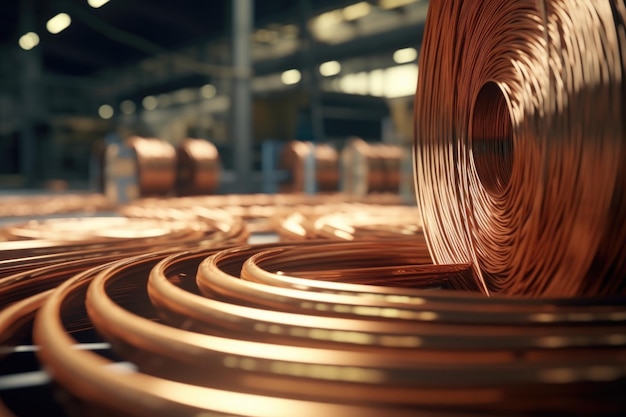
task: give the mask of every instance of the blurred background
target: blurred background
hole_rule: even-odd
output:
[[[255,0],[170,1],[164,0],[4,0],[0,6],[0,189],[13,191],[39,189],[80,190],[100,191],[104,173],[102,151],[110,143],[124,140],[133,135],[157,138],[176,146],[188,137],[210,141],[218,149],[221,166],[219,193],[278,191],[270,182],[268,164],[278,166],[278,159],[270,156],[291,140],[329,144],[339,151],[353,135],[366,141],[406,146],[411,145],[413,100],[418,75],[417,60],[428,3],[424,0]]]

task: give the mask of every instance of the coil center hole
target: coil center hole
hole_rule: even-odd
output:
[[[477,96],[471,120],[470,133],[471,137],[472,155],[478,176],[483,186],[490,194],[499,195],[504,191],[510,180],[513,166],[514,148],[511,117],[505,96],[499,86],[493,82],[488,82],[483,85]]]

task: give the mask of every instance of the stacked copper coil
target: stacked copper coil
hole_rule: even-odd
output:
[[[369,143],[359,138],[353,137],[347,142],[342,151],[341,158],[342,190],[348,194],[363,195],[370,193],[384,192],[399,193],[401,172],[400,168],[403,152],[400,146],[391,145],[380,143]]]
[[[218,151],[214,144],[202,139],[187,138],[180,143],[177,147],[177,160],[176,191],[177,195],[181,196],[213,194],[218,188],[221,168]]]
[[[202,139],[188,138],[180,142],[176,148],[164,140],[135,136],[131,136],[122,144],[109,144],[105,152],[105,192],[112,201],[124,202],[143,197],[157,196],[161,197],[170,196],[175,194],[180,196],[210,194],[214,193],[218,188],[221,168],[218,151],[212,143]]]
[[[626,10],[623,0],[599,1],[571,0],[518,1],[510,2],[492,0],[479,2],[431,1],[420,58],[420,75],[415,103],[415,153],[419,203],[431,252],[437,263],[472,263],[483,292],[543,296],[606,295],[626,292],[626,192],[625,101],[624,84],[626,46],[624,21]]]
[[[332,192],[338,190],[339,182],[339,176],[338,155],[336,150],[331,146],[327,144],[315,144],[311,142],[296,141],[295,140],[287,143],[283,148],[280,157],[280,169],[286,170],[289,174],[288,180],[281,185],[281,192],[285,193],[290,192],[307,192],[307,176],[312,176],[310,180],[312,191],[317,192]]]

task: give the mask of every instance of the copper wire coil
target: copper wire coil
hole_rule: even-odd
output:
[[[624,408],[615,392],[624,386],[624,300],[606,299],[567,299],[483,298],[478,295],[437,290],[456,280],[473,282],[470,265],[432,266],[427,248],[419,238],[405,241],[312,242],[224,248],[215,247],[176,254],[180,249],[132,258],[112,265],[89,290],[89,313],[97,327],[112,343],[119,356],[141,367],[130,375],[131,381],[150,385],[137,387],[118,381],[127,376],[95,365],[103,358],[92,352],[79,352],[79,363],[68,364],[78,353],[61,351],[77,342],[56,333],[55,313],[42,310],[38,336],[43,361],[52,372],[57,382],[81,402],[86,414],[108,411],[133,415],[160,414],[142,399],[166,405],[160,413],[194,413],[217,406],[208,401],[192,404],[186,394],[175,399],[156,387],[230,396],[279,406],[289,398],[294,411],[324,409],[333,415],[367,411],[408,413],[425,410],[433,415],[501,414],[522,415],[533,409],[597,415],[615,413]],[[63,285],[53,311],[63,311],[64,333],[92,327],[83,310],[86,287],[95,274],[87,273]],[[211,284],[230,289],[226,299],[211,292],[203,299],[193,281],[197,266],[210,260],[216,267]],[[179,330],[154,323],[158,313]],[[577,401],[565,404],[558,398],[576,392]],[[387,285],[404,272],[406,280],[398,286]],[[249,415],[249,408],[229,409],[232,414]],[[12,322],[29,319],[11,312]],[[158,264],[147,277],[151,267],[168,254],[175,254]],[[263,282],[263,293],[248,291]],[[368,380],[367,375],[387,375],[381,380]],[[403,311],[413,314],[412,319],[395,316]],[[86,388],[96,379],[95,390]],[[422,285],[432,290],[411,288]],[[199,283],[204,272],[198,269]]]
[[[626,157],[623,126],[624,114],[624,1],[593,2],[573,0],[559,0],[504,2],[495,0],[482,2],[430,1],[419,66],[420,74],[415,103],[415,152],[418,198],[433,259],[439,263],[473,262],[484,292],[549,296],[563,296],[623,293],[626,287],[624,253],[626,238],[624,188]]]
[[[234,390],[204,387],[170,380],[135,371],[126,371],[122,373],[107,365],[112,362],[91,351],[72,351],[71,347],[75,342],[65,328],[73,326],[72,321],[82,320],[81,310],[87,285],[92,276],[84,275],[65,283],[50,297],[38,315],[35,325],[35,336],[42,349],[37,354],[52,372],[59,384],[83,402],[82,410],[87,415],[110,412],[120,415],[147,416],[162,415],[185,415],[196,416],[202,412],[209,412],[215,415],[264,416],[270,409],[273,416],[291,416],[295,410],[301,415],[344,415],[375,416],[388,411],[389,415],[410,416],[410,411],[383,407],[301,400],[282,397],[271,397]],[[136,268],[135,276],[164,255],[156,254],[136,258],[129,262],[117,264],[120,271]],[[123,313],[115,304],[111,304],[114,314]],[[222,361],[221,368],[232,370],[228,365],[229,361]],[[459,414],[433,413],[433,416],[453,416]],[[106,298],[99,298],[98,301],[106,302]],[[130,325],[135,323],[131,317]],[[143,323],[151,327],[149,322]]]
[[[159,250],[166,247],[183,249],[190,247],[241,242],[246,240],[248,235],[242,222],[236,218],[220,211],[206,209],[203,223],[120,218],[103,218],[57,219],[53,221],[32,222],[25,225],[7,227],[20,236],[46,238],[51,240],[18,241],[30,244],[15,248],[11,248],[14,242],[0,242],[1,253],[6,256],[0,262],[0,293],[2,297],[0,308],[30,295],[52,288],[82,269],[136,254]],[[59,268],[61,262],[63,267]]]
[[[217,190],[219,183],[221,166],[219,156],[217,149],[211,142],[201,139],[187,138],[176,147],[177,159],[176,190],[177,195],[182,196],[195,195],[212,194]]]
[[[400,168],[403,152],[400,146],[389,145],[381,143],[369,143],[357,137],[349,138],[341,153],[342,190],[348,194],[362,195],[381,192],[399,193],[400,184]]]
[[[299,141],[290,141],[284,146],[280,156],[280,160],[279,165],[281,169],[287,170],[290,174],[289,180],[280,187],[283,193],[305,192],[308,158],[312,158],[312,170],[315,174],[314,180],[316,192],[334,192],[338,190],[339,184],[338,152],[330,145]]]
[[[301,193],[283,194],[222,195],[187,197],[168,199],[141,199],[120,208],[119,212],[129,217],[142,218],[191,220],[201,219],[205,210],[218,208],[244,219],[250,232],[272,232],[279,231],[284,238],[288,238],[290,231],[283,231],[280,223],[289,216],[295,213],[300,213],[308,217],[336,211],[347,211],[352,208],[356,211],[368,211],[368,206],[389,206],[402,204],[399,196],[390,194],[380,194],[368,196],[349,196],[337,193],[312,195]]]
[[[103,195],[99,194],[67,194],[63,193],[58,195],[34,196],[8,196],[2,197],[2,204],[0,204],[0,218],[45,216],[58,214],[79,213],[92,214],[103,211],[109,211],[114,209],[114,205]]]
[[[134,357],[148,365],[152,363],[151,372],[155,373],[162,372],[171,377],[183,377],[176,372],[176,366],[160,369],[158,364],[166,358],[175,361],[180,368],[186,361],[187,370],[204,362],[190,359],[202,357],[206,360],[216,355],[215,364],[211,369],[216,373],[220,368],[231,371],[227,376],[210,380],[205,377],[194,376],[205,384],[229,385],[229,377],[234,379],[239,390],[246,389],[268,392],[274,388],[294,391],[300,395],[306,395],[306,391],[299,387],[297,381],[319,378],[324,374],[314,366],[306,366],[306,359],[295,360],[293,368],[288,365],[289,361],[288,351],[277,350],[275,355],[263,360],[263,350],[248,349],[255,345],[248,342],[230,344],[233,352],[221,351],[219,346],[228,347],[227,343],[217,343],[222,339],[198,337],[183,331],[169,331],[152,323],[131,315],[152,314],[134,301],[144,296],[127,297],[130,287],[135,292],[144,285],[147,272],[157,259],[153,256],[144,256],[117,264],[98,278],[98,283],[91,286],[89,293],[90,314],[96,318],[101,331],[109,332],[108,337],[116,340],[118,351]],[[484,363],[480,364],[480,372],[468,365],[466,378],[456,379],[449,377],[449,372],[465,375],[458,367],[451,368],[447,366],[441,369],[429,365],[430,371],[414,365],[405,369],[404,372],[424,372],[423,377],[428,384],[420,388],[421,396],[416,392],[403,396],[401,392],[380,400],[389,405],[390,401],[396,404],[391,410],[397,410],[398,402],[409,401],[414,412],[420,406],[431,409],[433,413],[439,410],[451,412],[456,409],[458,413],[467,412],[471,410],[498,410],[511,413],[540,408],[557,409],[551,398],[554,394],[577,391],[577,405],[568,408],[579,413],[585,411],[599,413],[616,411],[620,407],[610,390],[600,390],[606,388],[608,383],[592,383],[590,387],[586,381],[593,379],[603,366],[610,366],[616,379],[619,360],[612,356],[604,357],[611,365],[605,365],[601,359],[591,362],[577,360],[571,363],[548,362],[528,363],[517,366],[508,366],[504,368],[486,368]],[[81,396],[89,396],[89,401],[93,401],[100,406],[121,407],[125,405],[117,400],[121,390],[127,390],[128,386],[118,382],[102,391],[102,380],[96,385],[100,390],[85,390],[84,384],[76,384],[76,373],[69,378],[68,373],[80,371],[81,378],[85,378],[85,370],[98,372],[95,376],[86,376],[90,380],[96,376],[101,380],[105,368],[91,366],[85,361],[66,365],[63,360],[70,360],[68,354],[60,358],[50,355],[50,351],[63,355],[63,351],[53,349],[65,338],[53,333],[58,326],[53,323],[58,313],[45,309],[40,314],[41,323],[37,327],[36,332],[51,333],[46,336],[40,336],[42,348],[41,354],[46,364],[52,368],[62,384]],[[209,253],[180,254],[171,261],[164,261],[164,268],[175,264],[174,259],[187,261],[195,256],[197,260]],[[69,303],[57,299],[56,305],[63,308],[71,314],[72,303],[81,302],[81,296],[72,296]],[[275,378],[265,379],[268,373],[279,373],[279,379],[288,379],[288,384],[269,385],[267,381],[276,382]],[[536,392],[537,384],[541,384],[541,392],[546,395],[536,396],[532,399],[522,394],[528,390]],[[143,382],[148,382],[153,379],[135,378],[146,374],[133,373],[122,377]],[[568,382],[562,381],[565,385],[554,384],[551,378],[558,380],[561,374],[567,374]],[[491,375],[498,386],[485,391],[484,388],[489,386],[489,377],[484,375]],[[353,354],[345,357],[348,364],[356,361],[361,355]],[[367,401],[369,407],[373,407],[379,397],[372,391],[373,398]],[[136,385],[132,391],[133,395],[145,395]],[[409,384],[419,384],[420,379],[415,379],[415,375],[407,380]],[[168,341],[174,345],[148,343],[155,340]],[[151,336],[147,338],[131,337],[131,334],[144,334]],[[243,379],[243,385],[237,379],[242,373],[251,379]],[[141,397],[135,399],[135,408],[139,404],[145,405]],[[309,407],[314,407],[316,403],[306,402],[298,405]],[[471,389],[473,379],[482,389]],[[325,395],[332,397],[339,394],[338,389]],[[382,359],[383,368],[391,366],[389,361]],[[367,384],[366,380],[348,382],[352,384]],[[593,406],[601,397],[603,402],[601,407]],[[79,355],[96,356],[89,352],[80,352]],[[105,317],[97,317],[101,314],[115,321],[108,323]],[[335,351],[334,361],[343,356]],[[179,401],[185,402],[185,395],[181,392]],[[561,402],[558,409],[563,410],[568,407]],[[443,387],[437,388],[437,380],[442,380]],[[458,381],[456,385],[450,386],[450,379]],[[305,351],[294,349],[293,354],[303,353]],[[140,351],[135,351],[137,344],[143,345]],[[323,356],[311,356],[319,362]],[[513,401],[521,396],[525,397],[524,401]],[[193,271],[193,264],[190,269],[183,267],[183,271]],[[438,371],[439,378],[429,374]],[[96,392],[107,394],[96,398]],[[379,386],[385,382],[379,381],[377,385],[379,390],[383,391]],[[69,290],[73,286],[68,283],[64,285]],[[125,313],[123,309],[130,309],[132,314]],[[175,303],[179,306],[185,306],[189,303]],[[334,376],[342,376],[338,371],[334,371]],[[259,381],[266,381],[266,384],[254,384]],[[179,355],[187,349],[189,354]],[[168,398],[158,401],[168,403]],[[70,297],[67,290],[63,297]],[[282,367],[270,364],[278,362]],[[358,403],[363,404],[364,399],[360,398]],[[174,276],[179,275],[179,271],[174,271]],[[532,385],[527,385],[521,381],[527,381]],[[297,369],[298,373],[288,371]],[[189,390],[192,385],[185,384]],[[164,379],[158,383],[167,383]],[[594,400],[590,404],[586,400]],[[328,371],[332,368],[322,368]],[[260,379],[254,379],[255,374]],[[116,373],[118,378],[123,376]],[[378,407],[377,412],[383,411]],[[317,394],[323,396],[324,392]],[[77,284],[72,285],[77,289]],[[503,381],[507,381],[503,387]]]
[[[137,160],[137,172],[141,198],[142,197],[154,195],[161,196],[166,196],[171,194],[174,189],[176,180],[176,152],[173,146],[167,142],[156,138],[146,138],[135,136],[128,138],[128,145],[134,150]]]
[[[413,207],[388,205],[387,206],[368,204],[344,204],[340,205],[325,205],[310,211],[302,209],[293,212],[285,216],[276,215],[273,220],[276,232],[285,240],[318,239],[322,238],[344,240],[367,239],[420,239],[422,224],[421,226],[420,211]]]

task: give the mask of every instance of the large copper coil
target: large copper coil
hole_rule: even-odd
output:
[[[478,2],[431,0],[421,49],[419,81],[415,101],[415,154],[418,198],[430,251],[436,263],[472,263],[484,292],[544,296],[599,295],[625,293],[626,200],[626,157],[623,123],[625,112],[623,75],[625,66],[624,1],[547,0],[511,2],[496,0]]]
[[[221,166],[217,148],[211,142],[202,139],[186,138],[176,147],[177,158],[176,193],[180,196],[211,194],[215,193],[219,184]]]
[[[337,191],[339,186],[339,176],[338,153],[332,146],[327,144],[298,141],[293,140],[285,144],[282,150],[279,163],[280,169],[286,170],[289,174],[288,180],[280,186],[282,192],[286,193],[301,192],[330,192]],[[307,190],[307,177],[312,175],[311,182],[312,190]]]
[[[385,192],[395,193],[399,192],[401,174],[400,169],[403,152],[400,146],[391,145],[380,143],[369,143],[359,138],[354,137],[349,139],[341,153],[341,160],[342,190],[348,194],[363,195],[370,193]]]

